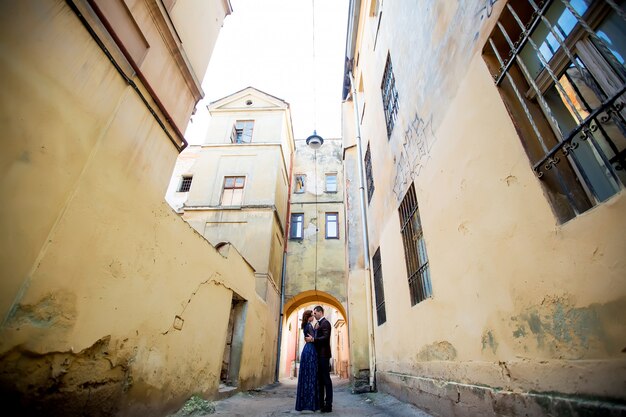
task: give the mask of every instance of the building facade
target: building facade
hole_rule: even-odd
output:
[[[363,0],[351,2],[344,90],[344,144],[348,227],[348,289],[372,312],[367,357],[378,388],[442,415],[531,415],[624,412],[626,293],[626,229],[624,88],[625,84],[624,3],[617,1],[561,1],[553,2],[489,0],[423,2]],[[359,170],[363,172],[368,244],[364,249],[360,229],[363,219],[359,205]],[[367,340],[366,325],[350,327],[350,336]]]
[[[188,153],[189,157],[181,155],[167,193],[167,198],[193,228],[215,246],[228,243],[233,245],[253,267],[257,275],[257,291],[260,297],[277,308],[282,275],[287,208],[289,175],[295,146],[288,103],[254,88],[250,87],[211,103],[208,107],[211,115],[204,144]]]
[[[324,304],[333,325],[339,320],[346,320],[348,304],[346,293],[345,256],[346,231],[344,212],[344,188],[342,156],[342,141],[338,139],[326,138],[318,149],[311,148],[304,139],[297,140],[291,179],[289,218],[284,295],[284,323],[282,330],[283,345],[281,355],[281,376],[294,374],[290,368],[299,357],[296,352],[304,346],[299,327],[293,332],[293,323],[298,321],[304,308],[313,307],[317,304]],[[341,359],[335,359],[345,362],[344,366],[348,367],[349,355],[345,353]],[[348,350],[348,343],[340,345],[342,353]],[[333,339],[334,351],[338,351],[337,340]]]
[[[31,415],[147,415],[171,413],[195,392],[207,397],[217,396],[221,379],[233,381],[243,389],[261,386],[274,380],[274,351],[262,356],[258,353],[276,344],[274,327],[267,327],[265,319],[276,314],[257,294],[257,277],[249,262],[233,250],[220,253],[170,209],[163,197],[177,157],[186,144],[181,133],[202,94],[200,83],[224,18],[233,11],[227,0],[129,1],[38,0],[2,3],[0,33],[1,112],[5,139],[0,161],[3,171],[0,188],[7,199],[0,210],[0,269],[2,273],[0,303],[3,318],[0,330],[0,394],[7,409],[20,409]],[[244,325],[248,318],[255,318],[256,326]]]

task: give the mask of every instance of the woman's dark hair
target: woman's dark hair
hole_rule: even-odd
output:
[[[304,329],[308,323],[309,321],[309,319],[312,315],[312,310],[305,310],[302,317],[302,321],[301,328]]]

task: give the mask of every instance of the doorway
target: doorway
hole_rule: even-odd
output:
[[[221,370],[220,375],[220,385],[224,385],[230,387],[237,387],[239,384],[239,371],[241,362],[247,305],[247,301],[237,294],[233,293],[225,343]]]

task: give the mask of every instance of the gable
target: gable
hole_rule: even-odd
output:
[[[282,109],[287,109],[289,104],[282,100],[251,87],[245,89],[216,101],[209,104],[208,108],[210,112],[219,111],[246,110],[255,109],[259,110]]]

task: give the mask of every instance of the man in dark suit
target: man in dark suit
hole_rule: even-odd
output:
[[[326,413],[332,411],[333,392],[332,383],[330,376],[330,366],[331,350],[330,346],[331,326],[330,322],[324,318],[324,308],[318,305],[314,309],[313,314],[318,322],[318,327],[314,338],[310,336],[306,338],[307,342],[313,341],[317,352],[318,360],[318,378],[319,400],[322,405],[321,412]]]

